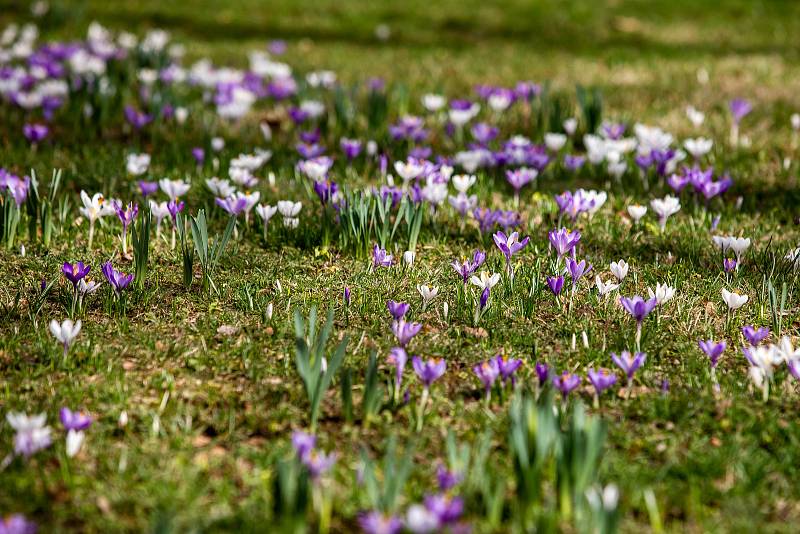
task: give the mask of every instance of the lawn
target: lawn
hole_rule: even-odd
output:
[[[554,532],[792,532],[800,517],[800,428],[797,423],[800,325],[798,147],[800,128],[800,3],[786,1],[590,0],[393,2],[319,1],[65,2],[0,2],[0,27],[18,26],[0,37],[0,346],[0,516],[0,534],[25,521],[45,532]],[[81,297],[73,266],[79,260],[92,268],[86,278],[101,284]],[[65,82],[53,100],[29,101],[49,81]],[[82,322],[74,340],[60,332],[64,319]],[[86,413],[89,420],[65,417],[62,408]],[[701,111],[705,119],[691,122],[687,105]],[[742,328],[767,328],[766,338]],[[47,416],[44,424],[18,414]]]

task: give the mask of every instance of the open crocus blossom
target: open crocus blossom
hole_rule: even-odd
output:
[[[613,282],[604,283],[599,275],[596,275],[595,280],[595,285],[597,289],[600,296],[607,296],[613,291],[619,288],[619,284],[611,283]]]
[[[92,417],[83,412],[73,411],[66,407],[62,407],[59,412],[59,417],[62,424],[66,430],[82,431],[88,429],[91,425],[93,421]]]
[[[393,259],[392,255],[388,254],[386,250],[380,247],[376,244],[373,248],[373,267],[389,267],[392,265]]]
[[[601,368],[596,371],[590,367],[587,371],[587,377],[589,381],[595,389],[595,393],[594,397],[595,405],[599,405],[599,397],[602,393],[602,392],[611,387],[617,382],[617,376],[607,369]]]
[[[406,314],[409,308],[409,304],[390,300],[387,303],[387,307],[394,320],[398,321],[403,318]]]
[[[648,288],[648,294],[650,299],[655,299],[658,305],[661,305],[667,302],[673,298],[675,293],[675,289],[665,284],[663,285],[657,283],[655,290]]]
[[[712,340],[700,340],[698,343],[700,349],[708,356],[710,365],[712,369],[716,368],[719,358],[724,352],[727,345],[724,340],[718,343],[717,343]]]
[[[619,355],[615,353],[611,353],[613,363],[625,373],[629,387],[636,371],[642,366],[646,359],[646,353],[640,352],[632,353],[626,350]]]
[[[579,262],[572,258],[567,258],[567,269],[572,279],[572,290],[574,292],[578,283],[581,278],[592,270],[592,265],[587,265],[586,259]]]
[[[398,517],[391,515],[385,515],[379,511],[374,510],[359,515],[358,520],[359,526],[364,534],[399,534],[403,528],[403,523]]]
[[[432,358],[424,360],[417,356],[412,357],[412,366],[416,374],[426,390],[430,388],[431,385],[443,375],[446,369],[446,363],[444,359],[440,358]]]
[[[516,381],[515,373],[522,365],[522,360],[517,358],[510,358],[506,355],[502,354],[495,355],[495,357],[501,377],[504,383],[510,379],[513,386]]]
[[[16,432],[13,441],[15,454],[28,458],[37,452],[41,450],[49,447],[52,443],[51,435],[52,429],[46,425],[46,416],[44,413],[34,416],[30,416],[23,413],[8,412],[5,418],[9,424]]]
[[[403,319],[393,321],[391,329],[401,347],[406,347],[411,340],[418,334],[422,327],[421,323],[408,322]]]
[[[662,230],[665,228],[667,220],[670,216],[676,214],[681,208],[680,202],[678,198],[673,196],[668,195],[660,199],[653,199],[650,204],[654,211],[658,216],[660,226]]]
[[[530,239],[528,236],[521,240],[520,241],[518,232],[513,232],[508,236],[500,230],[492,236],[497,248],[502,252],[506,259],[507,264],[510,271],[510,263],[513,256],[527,245]]]
[[[552,380],[553,386],[562,393],[563,400],[566,400],[570,392],[576,389],[580,384],[582,378],[578,375],[565,371],[560,375],[553,375]]]
[[[483,385],[487,399],[490,395],[492,386],[500,375],[500,371],[498,363],[496,359],[492,358],[481,363],[477,364],[472,368],[474,372]]]
[[[743,306],[749,299],[748,295],[740,295],[734,292],[731,292],[724,288],[722,290],[722,298],[730,310],[735,310]]]
[[[429,303],[437,296],[439,291],[438,287],[430,287],[426,285],[418,285],[417,288],[418,291],[423,300],[423,304],[422,309],[424,311]]]
[[[565,228],[561,228],[558,230],[553,230],[548,233],[548,237],[550,244],[556,252],[558,258],[560,258],[571,252],[579,242],[581,237],[581,233],[577,231],[573,232]]]
[[[623,260],[619,260],[618,262],[611,262],[610,267],[611,272],[620,283],[627,276],[629,269],[629,264]]]
[[[634,223],[638,223],[640,219],[641,219],[646,215],[647,211],[647,207],[641,205],[636,204],[627,206],[627,211]]]
[[[97,220],[105,216],[115,213],[115,209],[111,203],[106,203],[102,194],[96,193],[90,198],[86,192],[82,190],[80,194],[83,206],[79,208],[79,212],[89,221],[89,227],[88,248],[91,249],[94,235],[94,226]]]
[[[548,286],[551,292],[557,297],[561,292],[563,288],[564,282],[564,276],[548,276],[546,280]]]
[[[62,272],[67,279],[72,283],[74,288],[77,289],[78,283],[87,276],[91,269],[91,266],[85,265],[82,261],[78,261],[75,265],[68,262],[65,262],[62,267]]]
[[[757,329],[750,325],[747,325],[742,328],[742,333],[745,338],[751,346],[756,346],[760,344],[767,336],[768,338],[770,332],[768,328],[764,327],[761,327]]]
[[[465,286],[470,279],[470,278],[483,263],[485,260],[485,253],[479,250],[475,250],[473,256],[473,260],[465,259],[460,263],[455,260],[451,262],[451,266],[462,279]]]
[[[108,261],[102,265],[102,271],[105,277],[113,289],[117,297],[121,296],[122,291],[128,287],[133,280],[134,276],[133,274],[127,275],[119,271],[115,270],[111,261]]]
[[[403,371],[408,360],[407,352],[401,347],[394,347],[387,358],[387,362],[395,367],[394,396],[394,400],[396,403],[399,398],[399,394],[402,384]]]
[[[60,323],[54,319],[49,323],[50,330],[53,335],[61,344],[63,348],[63,356],[65,361],[70,347],[72,343],[77,336],[81,329],[82,324],[80,320],[74,322],[70,319],[66,319]]]
[[[631,298],[621,296],[619,301],[623,308],[635,319],[637,324],[636,337],[636,347],[640,348],[642,323],[645,317],[657,306],[657,302],[656,298],[652,298],[645,300],[639,296],[635,296]]]
[[[130,202],[127,206],[123,206],[119,201],[114,201],[113,205],[117,215],[122,224],[122,230],[121,239],[123,255],[127,255],[127,239],[128,227],[135,219],[138,214],[139,209],[138,204]]]

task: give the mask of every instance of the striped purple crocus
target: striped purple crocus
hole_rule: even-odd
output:
[[[582,378],[576,374],[570,373],[568,371],[564,371],[561,375],[553,375],[552,380],[553,386],[562,393],[563,400],[566,400],[569,394],[579,386]]]
[[[699,348],[708,356],[712,370],[717,366],[719,358],[724,352],[727,345],[725,340],[717,343],[712,340],[699,340],[698,343]]]
[[[78,263],[72,264],[66,261],[62,267],[62,272],[67,279],[72,283],[75,288],[81,280],[87,276],[91,268],[90,266],[86,265],[81,261],[76,262]]]
[[[409,308],[409,304],[401,302],[397,302],[393,300],[389,300],[387,303],[387,307],[394,320],[398,321],[403,318],[406,314]]]
[[[105,277],[114,290],[117,296],[120,296],[122,291],[128,287],[133,280],[134,276],[133,274],[127,275],[119,271],[115,270],[111,261],[108,261],[102,265],[101,269]]]
[[[496,359],[492,358],[481,363],[477,364],[472,368],[474,372],[483,385],[484,387],[487,398],[490,396],[491,390],[495,382],[500,375],[500,369]]]
[[[636,371],[642,366],[646,359],[646,353],[640,352],[632,353],[626,350],[619,355],[615,353],[611,353],[612,360],[626,375],[629,387]]]

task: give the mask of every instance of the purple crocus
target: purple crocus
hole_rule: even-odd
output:
[[[506,180],[514,190],[515,199],[518,200],[520,192],[522,188],[536,179],[538,172],[534,169],[527,168],[523,167],[518,169],[510,170],[506,170]]]
[[[335,464],[337,457],[336,453],[328,453],[312,450],[303,461],[308,470],[312,480],[316,481],[324,474]]]
[[[196,162],[197,166],[202,166],[205,160],[205,150],[200,147],[194,147],[191,151],[192,155]]]
[[[122,233],[122,244],[123,254],[127,254],[127,231],[129,226],[135,219],[138,214],[139,209],[138,204],[132,202],[124,207],[120,202],[115,202],[114,206],[117,215],[123,226]]]
[[[373,267],[390,267],[392,264],[392,255],[388,254],[386,250],[380,247],[376,244],[373,248]]]
[[[44,140],[47,136],[49,132],[49,128],[45,124],[32,123],[23,125],[23,131],[24,135],[29,142],[33,144],[36,144]]]
[[[510,379],[513,385],[515,385],[516,379],[515,374],[522,364],[522,360],[517,358],[510,358],[506,355],[499,354],[495,356],[501,377],[504,383]]]
[[[437,468],[436,476],[439,489],[444,492],[448,491],[454,487],[462,481],[463,477],[460,473],[451,470],[441,463]]]
[[[349,307],[351,303],[351,290],[349,286],[346,286],[344,289],[343,298],[345,305]]]
[[[500,375],[500,371],[498,363],[496,359],[492,358],[481,363],[477,364],[472,368],[474,372],[483,385],[488,399],[492,387],[497,379]]]
[[[316,436],[302,431],[294,431],[291,437],[292,444],[298,457],[301,461],[308,457],[313,450],[316,444]]]
[[[573,292],[581,278],[592,270],[592,265],[587,265],[586,259],[579,262],[572,258],[567,258],[567,268],[572,279]]]
[[[550,375],[550,369],[548,365],[544,362],[537,362],[535,365],[535,371],[539,382],[539,386],[543,386],[547,381]]]
[[[756,346],[760,344],[764,339],[768,337],[770,332],[768,328],[764,327],[760,327],[757,329],[750,325],[747,325],[742,328],[742,333],[751,346]]]
[[[564,166],[567,170],[575,172],[581,169],[585,162],[585,157],[578,155],[572,155],[568,154],[564,156]]]
[[[395,398],[398,395],[401,388],[404,368],[408,360],[408,356],[405,350],[401,347],[395,347],[390,350],[390,354],[387,358],[387,362],[395,367]]]
[[[619,302],[628,313],[636,320],[639,325],[649,313],[653,311],[657,304],[657,300],[656,297],[646,300],[639,296],[635,296],[631,298],[623,296],[619,298]]]
[[[464,503],[462,498],[445,494],[427,495],[424,500],[425,507],[437,518],[440,526],[449,525],[458,521],[463,513],[464,507]]]
[[[588,379],[595,389],[595,396],[598,397],[605,390],[614,385],[617,381],[617,376],[607,369],[601,368],[596,371],[590,367],[587,372]]]
[[[729,107],[733,120],[736,124],[740,123],[742,119],[752,111],[752,104],[747,100],[740,98],[735,98],[729,102]]]
[[[153,118],[151,115],[139,111],[129,105],[124,107],[124,114],[127,121],[134,129],[139,130],[151,122]]]
[[[469,279],[483,263],[485,260],[485,253],[479,250],[475,250],[473,256],[472,260],[465,259],[460,263],[454,259],[451,263],[451,265],[456,272],[460,275],[465,286],[468,283]]]
[[[245,211],[247,207],[247,199],[245,195],[232,195],[224,199],[220,198],[215,198],[215,203],[233,217],[237,217]]]
[[[86,265],[81,261],[78,261],[75,265],[68,262],[65,262],[62,267],[62,273],[76,288],[81,279],[87,276],[91,268],[90,266]]]
[[[431,358],[424,361],[419,356],[414,356],[412,359],[412,367],[426,390],[429,389],[432,384],[443,375],[446,369],[446,363],[444,359],[440,358]]]
[[[418,334],[422,327],[421,323],[408,322],[403,319],[393,321],[391,328],[399,343],[404,349],[412,339]]]
[[[127,275],[119,271],[115,270],[111,261],[108,261],[102,265],[101,269],[107,280],[114,290],[118,297],[122,291],[127,288],[134,278],[134,274]]]
[[[398,321],[403,318],[406,314],[409,308],[409,304],[401,302],[397,302],[393,300],[389,300],[387,303],[387,307],[394,320]]]
[[[723,262],[723,267],[725,272],[729,273],[735,271],[737,266],[737,262],[735,259],[731,258],[726,258]]]
[[[139,187],[140,192],[144,198],[148,197],[150,195],[154,194],[158,191],[159,187],[158,182],[138,181],[137,183]]]
[[[510,273],[511,271],[511,260],[514,254],[515,254],[524,248],[530,240],[530,237],[526,237],[520,241],[519,237],[519,233],[516,231],[507,236],[504,232],[499,231],[493,235],[493,239],[496,245],[506,258],[507,267]]]
[[[344,137],[340,139],[340,147],[343,152],[348,160],[351,161],[357,158],[361,151],[362,147],[362,141],[355,139],[344,138]]]
[[[558,230],[553,230],[548,233],[548,238],[551,245],[556,252],[558,259],[569,253],[574,249],[580,240],[581,236],[580,232],[577,231],[573,232],[565,228],[562,228]]]
[[[183,201],[179,201],[175,199],[173,199],[168,202],[167,207],[173,222],[176,222],[176,218],[177,214],[183,211],[185,204]]]
[[[719,359],[725,350],[727,345],[724,340],[716,344],[713,340],[699,340],[698,343],[700,349],[709,357],[711,368],[716,368]]]
[[[553,294],[557,297],[559,296],[563,288],[564,282],[564,276],[548,276],[546,280],[549,288]]]
[[[379,511],[373,510],[359,515],[358,522],[361,529],[364,534],[398,534],[403,529],[403,523],[398,517],[391,515],[385,515]]]
[[[29,521],[23,514],[13,514],[4,518],[0,518],[0,534],[35,534],[38,530],[36,523]]]
[[[552,382],[555,388],[559,390],[562,394],[563,399],[566,400],[567,396],[580,385],[581,377],[575,374],[565,371],[560,375],[554,375],[552,378]]]
[[[60,410],[59,415],[61,422],[65,430],[83,431],[90,427],[93,421],[93,419],[88,414],[81,412],[73,411],[66,407],[62,407]]]
[[[642,352],[637,352],[634,354],[628,351],[623,351],[619,356],[615,353],[611,353],[612,360],[626,375],[629,386],[635,373],[646,360],[646,354]]]

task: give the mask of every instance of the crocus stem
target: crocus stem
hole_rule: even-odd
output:
[[[642,324],[641,322],[637,322],[637,327],[635,343],[636,343],[636,347],[637,353],[641,351],[640,343],[641,343]]]
[[[599,396],[597,392],[596,391],[593,397],[593,407],[595,410],[599,409]]]
[[[88,248],[91,249],[92,247],[94,232],[94,222],[90,222],[89,229]]]
[[[423,426],[423,422],[424,412],[428,399],[429,395],[429,388],[425,387],[422,394],[418,407],[417,422],[417,432],[421,432]]]
[[[174,225],[173,224],[171,235],[171,240],[170,242],[171,250],[174,250],[176,243],[176,238],[175,240],[176,233]]]
[[[762,397],[764,403],[768,402],[769,394],[769,380],[765,378],[764,381],[764,385],[762,389]]]
[[[69,344],[65,342],[64,344],[63,342],[63,362],[65,365],[67,361],[67,357],[69,348]]]

